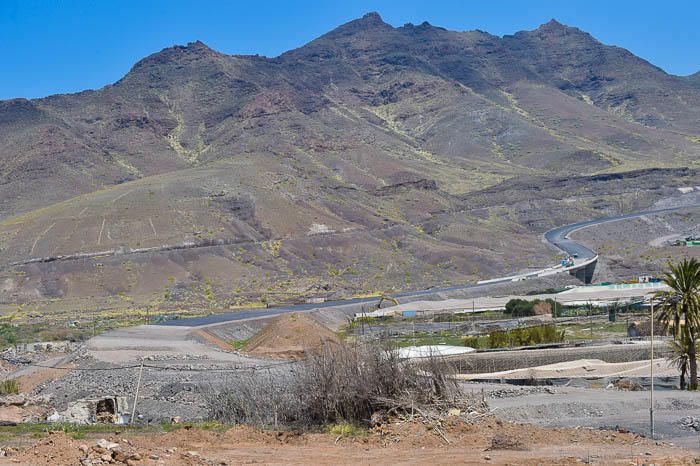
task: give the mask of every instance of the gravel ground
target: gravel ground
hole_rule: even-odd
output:
[[[252,371],[269,371],[273,377],[288,375],[293,363],[253,358],[202,343],[188,328],[166,329],[161,327],[143,326],[110,332],[92,339],[86,346],[66,359],[78,367],[57,380],[44,382],[36,388],[35,393],[52,396],[53,407],[60,411],[77,399],[116,395],[127,397],[131,411],[141,364],[144,364],[138,408],[142,422],[166,421],[178,416],[185,420],[202,420],[207,414],[205,391],[213,385],[224,384],[232,377]],[[558,427],[619,427],[643,434],[648,434],[648,391],[630,392],[568,387],[521,387],[498,384],[465,384],[472,390],[484,390],[490,404],[497,415],[511,420]],[[687,416],[700,417],[700,396],[693,393],[660,389],[657,396],[657,431],[661,438],[689,447],[698,447],[698,433],[684,426],[681,419]]]
[[[65,410],[69,402],[84,398],[93,398],[105,396],[126,396],[132,411],[141,363],[144,365],[137,409],[141,422],[154,422],[167,421],[177,416],[185,420],[202,420],[207,414],[205,393],[212,386],[223,384],[230,378],[242,373],[263,370],[282,375],[290,370],[291,363],[249,357],[234,351],[224,351],[214,346],[202,343],[186,328],[166,328],[150,326],[137,327],[112,331],[91,339],[86,346],[65,359],[78,367],[59,379],[42,383],[35,389],[35,393],[52,396],[53,407],[59,411]]]
[[[203,420],[208,412],[204,394],[210,387],[225,384],[230,377],[257,370],[268,370],[263,368],[273,365],[269,370],[275,374],[282,375],[289,371],[290,365],[267,361],[263,364],[238,364],[209,362],[205,361],[147,360],[143,372],[137,408],[140,422],[155,422],[168,421],[177,416],[185,420]],[[39,394],[52,396],[53,407],[59,411],[65,410],[69,402],[84,398],[94,398],[109,395],[124,396],[128,398],[129,409],[133,411],[133,405],[140,368],[119,366],[102,362],[86,355],[75,360],[79,368],[70,372],[60,379],[43,383],[34,392]]]
[[[496,416],[512,421],[525,422],[547,427],[570,427],[619,428],[649,436],[649,391],[629,391],[564,387],[522,387],[500,384],[466,384],[469,390],[483,390]],[[673,390],[656,390],[655,395],[655,422],[656,438],[689,448],[700,448],[700,437],[694,429],[688,427],[687,417],[700,417],[700,394]]]

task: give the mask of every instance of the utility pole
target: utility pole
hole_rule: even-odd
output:
[[[415,321],[417,317],[417,314],[415,318],[414,316],[412,319],[412,329],[413,337],[412,335],[413,340],[413,344],[414,348],[416,346],[415,333]]]
[[[143,372],[144,362],[142,358],[140,367],[139,372],[136,390],[134,400],[132,412],[130,420],[130,425],[133,425],[136,417],[136,410],[141,384],[141,380]]]
[[[361,330],[361,334],[364,338],[364,324],[366,312],[364,305],[361,309],[362,310],[362,314],[360,318]]]
[[[650,338],[651,342],[650,357],[651,357],[650,366],[651,390],[650,393],[650,425],[651,439],[654,440],[654,371],[654,300],[652,296],[650,303],[651,313]]]

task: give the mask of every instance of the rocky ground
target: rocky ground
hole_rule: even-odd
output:
[[[20,423],[33,413],[36,422],[54,410],[61,412],[70,402],[80,398],[124,396],[131,410],[142,364],[136,430],[123,426],[99,426],[98,432],[57,424],[54,428],[63,432],[48,434],[39,440],[18,434],[3,437],[0,464],[103,464],[154,465],[237,464],[256,461],[268,464],[350,464],[369,460],[384,463],[418,463],[453,464],[457,462],[503,464],[568,464],[579,462],[602,464],[627,464],[631,461],[658,464],[693,464],[693,451],[671,446],[697,447],[696,419],[700,418],[700,404],[693,393],[670,390],[657,391],[657,444],[642,437],[648,434],[648,391],[625,391],[612,387],[582,388],[567,386],[522,387],[499,384],[464,383],[468,392],[483,392],[492,413],[473,424],[447,418],[441,424],[445,439],[422,424],[396,420],[366,433],[357,429],[310,432],[265,432],[245,427],[227,428],[213,424],[185,425],[180,423],[207,420],[207,390],[240,375],[263,370],[272,377],[285,377],[295,362],[255,358],[234,350],[226,350],[200,338],[187,328],[145,326],[114,331],[98,336],[76,352],[33,357],[21,352],[8,353],[19,367],[38,369],[21,377],[38,381],[32,389],[33,395],[0,406],[0,415],[15,414],[6,420]],[[163,434],[163,422],[178,431]],[[34,406],[49,407],[42,413],[32,411]],[[275,341],[273,331],[265,339]]]
[[[77,464],[86,465],[112,464],[143,465],[217,465],[259,463],[266,464],[350,464],[365,463],[388,464],[490,464],[557,465],[581,463],[615,465],[644,464],[674,465],[695,464],[696,458],[693,452],[661,442],[653,442],[635,435],[614,430],[603,431],[586,429],[550,429],[502,421],[490,417],[472,424],[449,418],[442,425],[443,436],[437,435],[422,423],[397,420],[369,431],[358,431],[343,434],[332,430],[323,432],[265,431],[239,426],[232,429],[185,427],[174,432],[145,434],[126,429],[108,435],[92,434],[78,440],[61,432],[51,433],[39,440],[28,441],[22,448],[6,447],[2,452],[8,457],[0,457],[0,464],[51,465]]]
[[[109,396],[122,396],[127,398],[130,412],[133,406],[140,373],[141,379],[138,404],[139,422],[145,423],[169,421],[176,417],[191,420],[204,420],[207,414],[206,393],[210,388],[223,384],[230,378],[245,373],[262,370],[281,376],[289,369],[288,363],[252,357],[244,355],[233,349],[224,350],[211,344],[205,344],[189,333],[189,329],[153,327],[146,326],[109,332],[93,339],[81,350],[66,357],[66,361],[72,364],[75,368],[58,377],[46,381],[35,388],[34,393],[52,396],[54,408],[59,411],[64,410],[71,401]]]
[[[649,436],[649,411],[650,393],[648,389],[638,391],[620,390],[613,387],[581,388],[567,386],[549,387],[520,387],[497,384],[475,384],[473,390],[484,390],[494,413],[501,418],[517,422],[526,422],[548,427],[593,428],[619,428]],[[695,393],[664,389],[655,391],[655,430],[657,439],[669,442],[689,448],[697,449],[700,444],[698,434],[691,419],[700,417],[700,399]]]

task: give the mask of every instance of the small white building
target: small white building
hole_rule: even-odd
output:
[[[396,350],[400,358],[405,359],[411,359],[433,357],[441,357],[471,353],[477,351],[473,348],[464,346],[438,345],[427,345],[425,346],[412,346],[400,348]]]

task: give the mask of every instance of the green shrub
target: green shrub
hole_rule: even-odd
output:
[[[518,317],[531,316],[535,315],[534,309],[534,305],[537,301],[529,301],[521,299],[512,299],[505,305],[505,312],[512,315],[514,317]]]
[[[489,341],[489,336],[481,335],[483,336],[466,336],[462,337],[462,345],[473,348],[478,349],[486,349],[490,348]]]
[[[244,339],[242,340],[229,340],[228,343],[230,345],[234,348],[239,350],[243,348],[248,341],[250,339]]]
[[[505,313],[510,314],[514,317],[524,317],[536,315],[535,308],[536,305],[544,303],[549,304],[549,308],[553,310],[556,308],[557,314],[558,316],[561,311],[561,304],[558,303],[551,299],[542,300],[536,299],[532,301],[521,299],[512,299],[505,305]]]
[[[20,390],[19,384],[18,380],[14,379],[8,379],[0,382],[0,395],[18,394]]]
[[[503,348],[511,346],[511,332],[503,331],[494,331],[489,333],[489,348]]]
[[[328,433],[339,436],[352,437],[359,436],[365,434],[367,431],[361,427],[348,423],[338,423],[327,426]]]
[[[2,324],[0,327],[0,343],[3,346],[14,346],[18,341],[16,333],[16,329],[14,326],[7,324]]]
[[[564,341],[564,330],[559,330],[552,324],[525,328],[519,328],[508,331],[494,331],[489,333],[489,348],[504,348],[514,346],[528,346],[546,343],[558,343]]]

